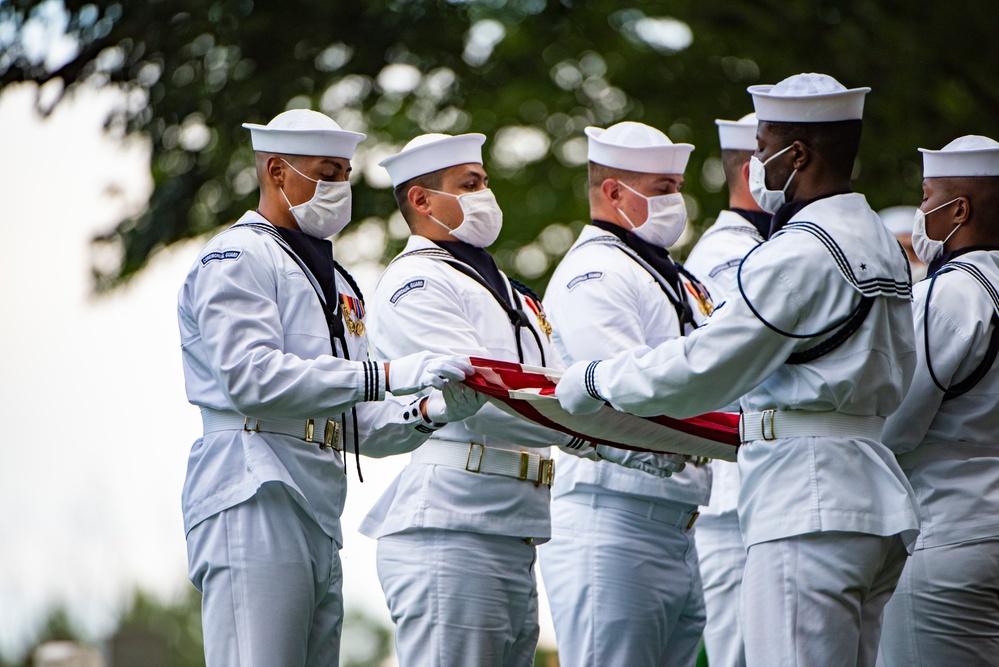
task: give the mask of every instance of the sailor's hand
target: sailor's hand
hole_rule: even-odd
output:
[[[486,401],[486,395],[476,391],[458,381],[448,380],[440,390],[434,390],[426,399],[425,406],[425,417],[430,421],[439,424],[461,421],[477,413]]]
[[[595,370],[599,361],[582,361],[574,364],[565,371],[557,384],[555,394],[562,408],[571,414],[590,414],[599,410],[604,403],[604,399],[599,396],[595,380]]]
[[[665,478],[683,470],[690,457],[685,455],[666,453],[638,452],[611,447],[604,445],[598,445],[595,450],[600,458],[625,467],[642,471],[658,477]]]
[[[445,380],[460,381],[474,373],[469,357],[443,354],[424,351],[393,360],[388,365],[388,390],[395,395],[411,394],[429,387],[440,389],[444,386]]]

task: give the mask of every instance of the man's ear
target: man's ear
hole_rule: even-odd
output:
[[[603,195],[607,201],[614,203],[618,202],[621,198],[621,185],[616,179],[606,178],[601,184],[600,188]]]
[[[265,171],[270,181],[279,188],[283,188],[285,176],[285,165],[281,158],[271,154],[267,159]]]
[[[426,189],[420,186],[412,186],[408,191],[406,196],[411,208],[415,212],[425,216],[431,214],[431,207],[430,207]]]
[[[971,217],[971,202],[966,196],[957,197],[957,201],[954,207],[954,215],[953,220],[955,223],[962,224],[966,223]]]
[[[796,139],[792,144],[792,150],[794,154],[794,159],[792,163],[792,167],[797,170],[800,170],[807,166],[812,160],[812,149],[806,144]]]

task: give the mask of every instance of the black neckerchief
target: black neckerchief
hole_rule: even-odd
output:
[[[846,194],[851,194],[850,190],[831,192],[810,199],[802,200],[794,200],[786,203],[774,213],[769,232],[770,233],[764,236],[768,239],[781,230],[790,219],[808,205],[816,201],[830,197]]]
[[[297,230],[278,226],[277,231],[303,261],[315,277],[322,288],[327,302],[334,311],[339,301],[339,295],[336,284],[333,261],[332,243],[328,240],[315,238]]]
[[[514,305],[510,300],[508,284],[503,278],[493,258],[487,250],[473,246],[461,241],[433,241],[460,261],[470,266],[481,275],[495,292],[504,298],[508,306],[513,307]]]
[[[332,243],[325,239],[317,239],[298,230],[272,225],[288,245],[293,253],[313,275],[322,288],[326,303],[321,305],[330,333],[331,354],[337,357],[335,340],[340,343],[342,350],[342,358],[350,359],[343,322],[339,309],[339,293],[336,284],[336,272],[338,268],[354,291],[358,299],[364,300],[352,277],[335,262],[332,251]],[[363,483],[359,454],[359,432],[356,406],[352,406],[350,410],[353,428],[353,437],[355,460],[359,481]],[[339,417],[343,434],[347,432],[346,411]],[[343,458],[345,476],[347,472],[347,459],[346,454]]]
[[[667,250],[648,243],[631,232],[621,227],[602,220],[593,220],[591,224],[606,232],[613,234],[657,271],[668,283],[674,290],[678,297],[683,298],[684,292],[680,283],[679,273]]]
[[[767,239],[769,236],[773,215],[764,211],[760,211],[737,208],[730,209],[741,216],[755,227],[763,238]]]

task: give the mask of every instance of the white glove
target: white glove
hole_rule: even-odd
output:
[[[426,410],[427,418],[436,424],[447,423],[461,421],[475,414],[483,405],[487,399],[486,395],[475,391],[461,382],[448,380],[440,390],[435,390],[427,397]]]
[[[639,452],[621,449],[604,445],[596,445],[596,451],[598,456],[603,459],[627,468],[636,469],[655,476],[663,478],[670,477],[673,473],[682,471],[690,457],[685,455],[666,453]]]
[[[445,380],[460,381],[474,372],[468,357],[442,354],[424,351],[396,359],[389,362],[388,390],[394,395],[411,394],[429,387],[442,388]]]
[[[604,405],[604,399],[599,396],[596,385],[595,376],[595,371],[599,361],[581,361],[572,365],[565,371],[557,384],[555,394],[562,408],[571,414],[588,414],[596,412]]]

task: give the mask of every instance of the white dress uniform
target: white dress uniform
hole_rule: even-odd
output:
[[[554,619],[561,663],[567,665],[694,665],[705,615],[693,530],[698,506],[708,503],[712,478],[708,466],[689,463],[683,471],[666,479],[598,461],[562,456],[552,491],[552,541],[541,548],[541,565]],[[653,346],[691,331],[690,324],[681,325],[677,311],[657,280],[621,248],[617,237],[593,225],[587,225],[554,272],[545,296],[545,305],[553,324],[553,342],[566,362],[611,356],[642,345]],[[687,294],[674,294],[673,299],[686,300]],[[696,303],[690,305],[698,317],[702,317]]]
[[[702,580],[707,617],[704,632],[704,642],[710,663],[718,667],[736,667],[745,664],[741,625],[739,621],[739,603],[746,551],[740,530],[737,510],[739,487],[738,463],[712,460],[709,465],[713,475],[710,502],[700,513],[695,536]],[[707,229],[689,253],[684,266],[706,285],[716,305],[738,296],[737,275],[739,265],[747,253],[765,240],[757,227],[737,212],[726,210],[720,212],[714,224]]]
[[[906,261],[898,245],[859,193],[819,198],[800,209],[783,230],[750,254],[742,265],[740,298],[731,298],[688,337],[637,350],[591,367],[598,394],[620,409],[639,415],[693,416],[741,400],[743,440],[738,459],[741,482],[739,502],[740,523],[748,553],[741,607],[748,665],[780,665],[782,659],[817,665],[874,664],[882,611],[906,557],[897,540],[880,539],[898,535],[910,546],[918,533],[918,517],[912,490],[890,451],[879,440],[885,418],[897,408],[910,381],[915,359]],[[785,335],[819,332],[850,317],[863,297],[873,297],[869,313],[857,330],[832,351],[806,363],[786,364],[791,353],[808,351],[827,336],[796,338]],[[776,616],[792,626],[765,625]]]
[[[533,665],[539,630],[533,544],[550,538],[549,483],[537,481],[538,460],[549,459],[549,445],[570,443],[572,438],[511,416],[487,403],[475,416],[443,427],[420,449],[364,519],[360,532],[378,540],[378,573],[397,632],[397,651],[401,665]],[[440,259],[448,254],[423,236],[411,236],[403,253],[384,271],[371,301],[369,330],[375,355],[390,358],[422,349],[518,362],[518,345],[510,319],[491,293],[478,282]],[[526,326],[519,333],[525,364],[562,367],[545,334],[532,321],[533,335]],[[468,469],[483,467],[494,457],[530,458],[531,479],[523,480],[498,474],[476,474]],[[508,286],[507,294],[520,310],[531,313],[523,295]],[[456,457],[457,464],[445,465],[445,459]]]
[[[881,646],[883,663],[888,666],[975,665],[993,664],[999,655],[999,417],[999,365],[992,363],[988,371],[965,393],[947,399],[941,387],[952,388],[973,374],[987,359],[999,310],[999,248],[959,253],[932,278],[915,285],[913,309],[916,335],[917,368],[910,391],[886,425],[885,443],[895,451],[919,501],[923,529],[893,597],[886,608]],[[989,286],[989,291],[966,270],[949,270],[958,265],[979,274]]]
[[[350,410],[356,405],[357,432],[366,454],[383,455],[412,450],[428,437],[404,419],[410,399],[385,399],[384,364],[368,360],[365,336],[346,334],[347,349],[333,346],[314,277],[289,254],[290,250],[272,225],[255,212],[247,212],[236,225],[210,240],[194,263],[180,292],[178,310],[186,388],[189,401],[201,408],[205,431],[192,447],[182,499],[192,581],[204,593],[206,659],[209,665],[337,664],[342,617],[341,574],[338,552],[342,543],[340,520],[346,489],[343,458],[337,448],[353,441],[355,424]],[[335,277],[341,295],[358,296],[341,274]]]

